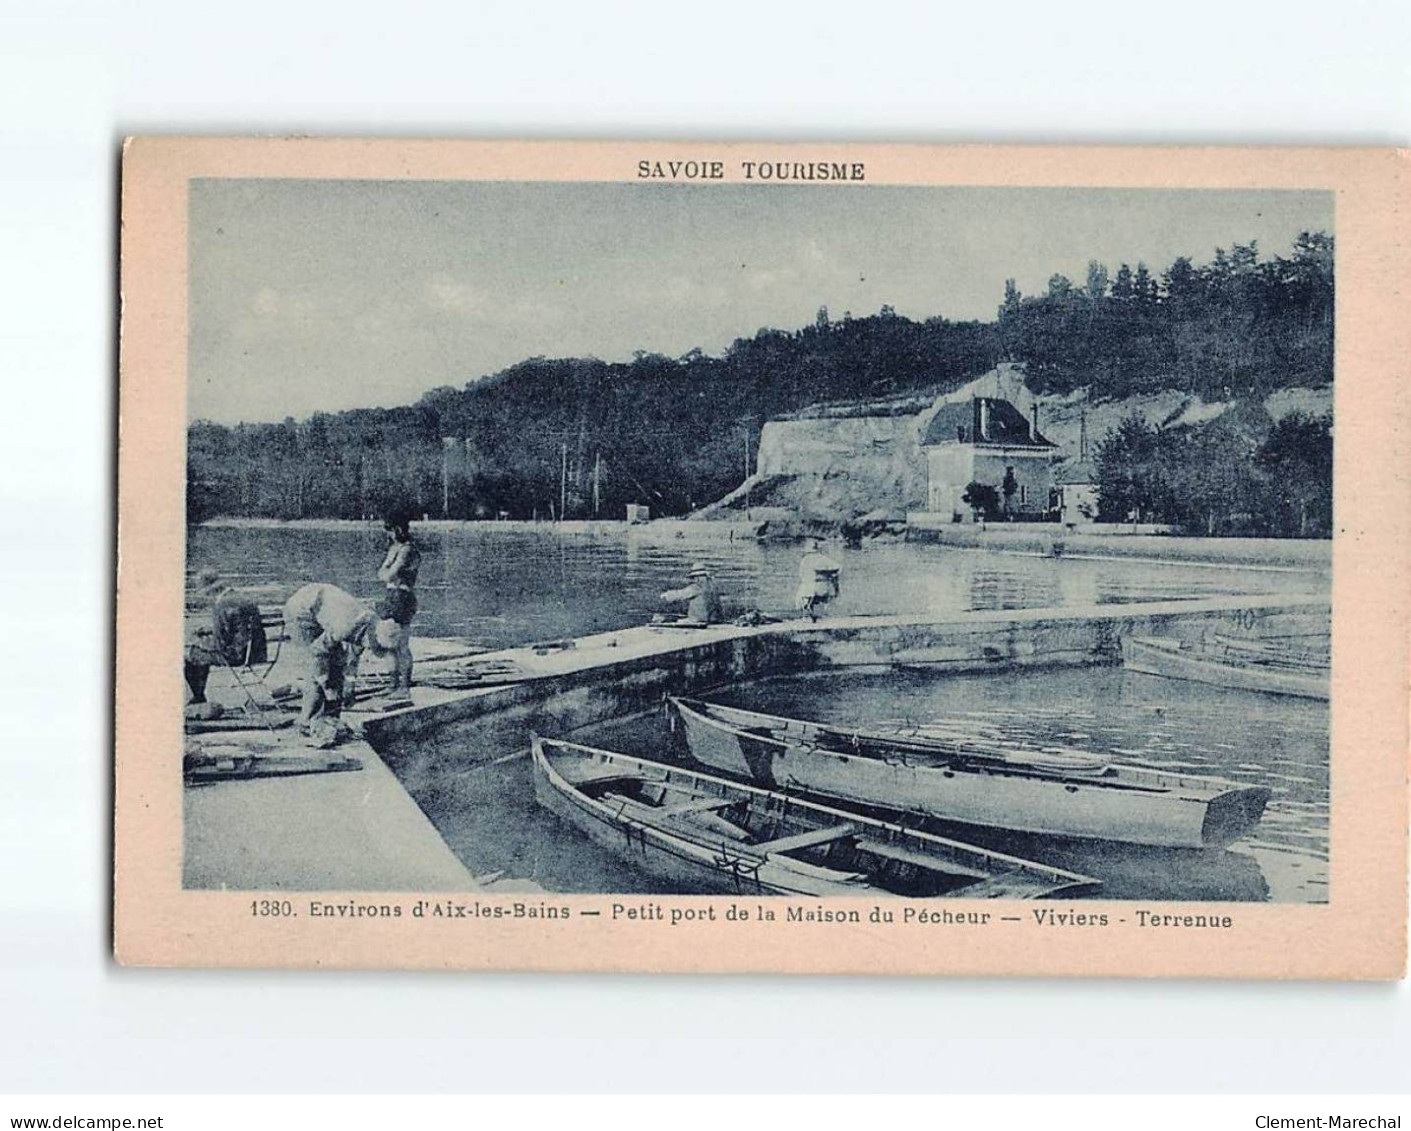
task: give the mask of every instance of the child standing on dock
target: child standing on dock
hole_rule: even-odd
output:
[[[393,696],[410,694],[413,660],[410,645],[410,625],[418,606],[415,590],[422,555],[410,532],[410,514],[402,508],[389,514],[383,524],[390,543],[377,577],[387,585],[387,593],[379,609],[379,616],[396,622],[402,629],[394,660],[393,678],[389,694]]]

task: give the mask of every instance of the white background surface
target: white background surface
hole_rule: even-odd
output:
[[[1077,3],[620,5],[187,3],[0,3],[0,370],[6,395],[0,447],[1,589],[5,596],[0,773],[0,1091],[206,1091],[652,1089],[1387,1091],[1411,1089],[1411,997],[1404,986],[1100,982],[625,978],[120,971],[107,958],[116,182],[120,135],[139,132],[337,132],[491,136],[790,138],[944,141],[1411,143],[1411,19],[1404,3]]]

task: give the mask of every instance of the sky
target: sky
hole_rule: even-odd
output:
[[[712,355],[763,327],[795,330],[826,305],[832,317],[873,315],[886,303],[909,318],[993,319],[1008,277],[1026,294],[1041,293],[1055,271],[1082,283],[1090,259],[1109,266],[1144,261],[1157,275],[1180,254],[1205,263],[1217,248],[1257,240],[1262,255],[1286,254],[1301,230],[1332,230],[1332,195],[1322,192],[1092,189],[260,180],[193,181],[189,205],[189,418],[232,423],[414,402],[430,388],[465,384],[532,356],[629,359],[637,349],[676,357],[696,347]]]

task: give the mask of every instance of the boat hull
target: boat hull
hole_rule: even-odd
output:
[[[726,893],[781,895],[822,895],[814,890],[804,891],[766,881],[751,861],[738,860],[727,853],[712,854],[681,843],[646,826],[626,826],[601,807],[552,782],[536,758],[534,778],[536,801],[545,809],[633,867],[663,882],[679,893],[715,894]],[[855,891],[829,894],[860,894]]]
[[[1223,847],[1248,832],[1260,819],[1270,791],[1219,782],[1221,788],[1180,789],[1148,787],[1129,770],[1127,785],[1116,785],[1104,779],[1018,773],[1003,767],[977,764],[946,766],[842,753],[784,736],[777,740],[720,724],[678,703],[692,757],[709,767],[752,778],[769,787],[803,792],[903,812],[920,812],[942,820],[1029,833],[1181,848]]]
[[[1122,641],[1124,667],[1139,673],[1191,681],[1237,690],[1324,700],[1330,697],[1329,681],[1326,675],[1275,669],[1265,665],[1225,663],[1209,657],[1182,651],[1171,642],[1129,637]]]
[[[708,836],[686,838],[652,824],[650,817],[587,796],[557,772],[545,752],[546,740],[536,740],[533,755],[533,778],[537,803],[596,843],[679,892],[811,896],[888,896],[894,894],[865,882],[841,880],[824,868],[770,852],[769,848]],[[869,850],[908,855],[930,846],[956,854],[949,865],[937,856],[929,865],[965,878],[965,885],[933,898],[1034,898],[1087,895],[1101,885],[1092,878],[953,841],[902,830],[874,820],[639,759],[622,759],[665,780],[680,777],[723,797],[736,796],[781,814],[804,807],[824,817],[819,826],[845,825],[863,839]],[[622,757],[589,748],[577,749],[609,759]]]

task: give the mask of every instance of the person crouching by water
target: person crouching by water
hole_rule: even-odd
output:
[[[377,657],[395,653],[405,630],[392,619],[381,619],[352,595],[329,583],[311,583],[294,592],[284,607],[284,621],[291,640],[307,652],[299,730],[319,747],[334,745],[339,736],[337,719],[341,709],[352,705],[359,662],[363,651],[370,648]]]
[[[812,621],[817,619],[819,609],[839,596],[841,566],[821,552],[819,539],[810,537],[805,544],[806,552],[799,565],[799,585],[796,594],[796,607],[807,614]]]
[[[708,567],[702,563],[694,563],[690,569],[688,586],[663,592],[660,598],[664,603],[687,603],[685,617],[675,623],[692,626],[701,626],[721,623],[724,619],[722,602]]]
[[[386,595],[378,610],[381,617],[396,622],[402,630],[395,655],[393,677],[389,695],[409,695],[411,689],[413,660],[410,644],[410,626],[418,607],[415,590],[422,554],[410,532],[410,513],[404,510],[398,510],[389,514],[384,523],[389,541],[388,549],[377,576],[387,587]]]

